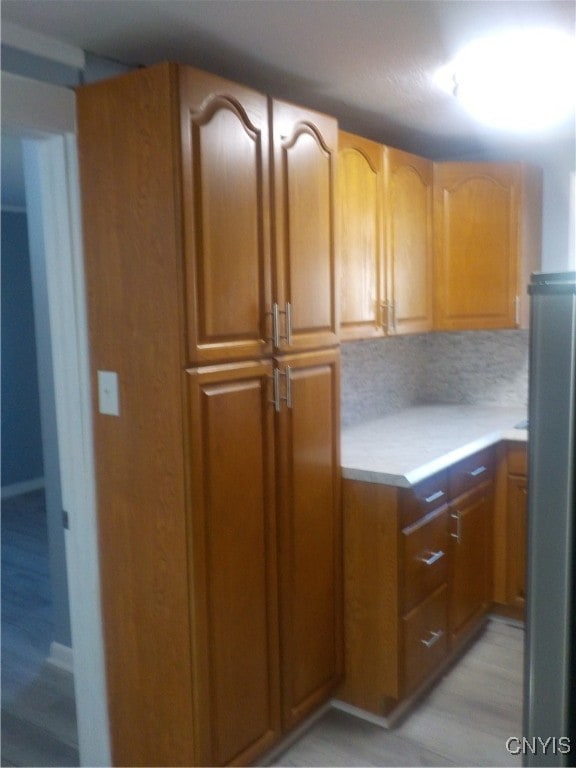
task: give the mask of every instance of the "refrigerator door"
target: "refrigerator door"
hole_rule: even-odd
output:
[[[571,677],[576,671],[576,659],[571,656],[574,615],[573,611],[575,534],[574,488],[576,385],[576,272],[534,275],[530,288],[531,302],[529,398],[528,483],[527,628],[524,691],[524,736],[528,740],[524,759],[527,766],[574,766],[576,742],[569,743],[571,720],[576,714],[571,688]]]

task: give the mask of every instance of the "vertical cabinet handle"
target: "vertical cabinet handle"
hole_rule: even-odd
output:
[[[450,533],[451,537],[455,539],[458,544],[461,540],[461,516],[459,511],[455,511],[457,512],[451,514],[451,518],[457,521],[456,533]]]
[[[292,342],[292,312],[290,303],[286,302],[284,311],[280,310],[277,302],[273,302],[272,313],[266,313],[272,315],[272,324],[273,328],[272,337],[272,341],[275,348],[280,347],[280,340],[282,339],[286,341],[289,346]],[[285,334],[283,337],[280,333],[280,315],[285,315]]]
[[[292,409],[292,391],[291,368],[287,367],[285,372],[281,372],[278,368],[274,368],[271,378],[272,382],[273,394],[272,399],[267,401],[274,406],[275,411],[279,413],[281,409],[281,402],[285,401],[288,408]],[[281,395],[280,376],[284,376],[286,381],[285,391],[285,395]]]

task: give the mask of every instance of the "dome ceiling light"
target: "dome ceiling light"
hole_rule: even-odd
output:
[[[533,132],[552,127],[566,120],[574,110],[576,94],[576,38],[552,29],[544,28],[511,31],[473,41],[460,51],[452,62],[437,72],[434,79],[439,86],[453,94],[473,117],[484,124],[503,130]]]

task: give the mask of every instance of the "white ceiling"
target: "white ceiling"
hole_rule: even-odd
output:
[[[431,156],[452,155],[481,146],[495,146],[527,140],[483,128],[466,115],[454,99],[438,89],[431,80],[432,73],[451,58],[467,40],[498,28],[546,24],[574,34],[576,22],[576,0],[1,0],[2,19],[94,53],[131,65],[173,60],[194,65],[253,86],[268,93],[335,114],[343,128]],[[529,138],[528,142],[553,141],[574,134],[574,119],[549,134]]]

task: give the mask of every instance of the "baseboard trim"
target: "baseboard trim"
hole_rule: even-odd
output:
[[[44,477],[41,477],[4,486],[1,489],[1,499],[9,498],[39,490],[45,487],[45,481]]]
[[[50,652],[46,662],[58,668],[73,674],[73,651],[71,647],[53,641],[50,646]]]

